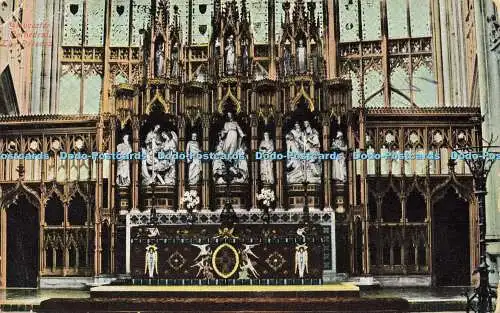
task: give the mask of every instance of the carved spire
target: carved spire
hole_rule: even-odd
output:
[[[169,13],[168,9],[169,7],[169,1],[167,0],[158,0],[157,2],[155,16],[155,31],[164,31],[167,29],[169,22]]]
[[[314,28],[315,26],[316,18],[315,20],[315,15],[316,3],[312,2],[308,2],[307,5],[309,13],[309,23],[311,28]]]
[[[222,10],[220,0],[214,0],[214,9],[212,15],[212,29],[215,36],[211,36],[215,39],[212,39],[215,40],[219,36],[220,28],[219,22],[220,24],[221,10]]]
[[[285,15],[284,24],[282,21],[282,24],[287,25],[290,23],[290,14],[289,16],[290,8],[290,3],[289,1],[285,1],[282,5],[282,7],[284,11],[284,17]]]
[[[247,0],[242,0],[241,9],[241,20],[244,22],[249,22],[249,14],[247,10],[246,1]]]
[[[293,22],[297,25],[303,24],[307,19],[307,15],[305,9],[305,4],[303,0],[297,0],[294,7],[293,14]]]

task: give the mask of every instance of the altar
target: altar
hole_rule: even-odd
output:
[[[195,212],[191,215],[187,212],[158,212],[152,220],[150,211],[140,212],[131,212],[126,215],[126,269],[130,277],[129,284],[137,285],[318,285],[323,283],[323,278],[335,270],[334,252],[335,248],[335,218],[333,212],[311,210],[308,223],[304,223],[302,213],[294,211],[276,210],[270,213],[269,222],[263,221],[261,211],[235,211],[239,221],[231,227],[221,227],[220,212]]]

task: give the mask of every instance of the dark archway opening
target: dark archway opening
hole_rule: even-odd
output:
[[[39,263],[39,216],[37,208],[32,205],[24,196],[20,196],[17,202],[9,206],[7,210],[7,287],[30,288],[37,288],[38,283]]]
[[[433,284],[437,286],[465,286],[470,284],[470,247],[469,224],[469,203],[459,197],[453,188],[448,188],[444,196],[434,204],[433,209]]]

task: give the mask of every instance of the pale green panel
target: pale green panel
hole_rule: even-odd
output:
[[[268,44],[269,26],[268,1],[269,0],[250,0],[248,3],[250,13],[250,17],[252,25],[255,44]]]
[[[340,38],[340,42],[355,42],[360,40],[359,35],[359,26],[360,26],[358,22],[359,18],[359,9],[357,0],[341,0],[339,4]]]
[[[77,180],[78,176],[78,161],[80,160],[69,160],[70,166],[70,176],[69,180],[72,181],[73,181]]]
[[[409,76],[407,72],[403,65],[398,65],[392,69],[391,76],[391,81],[390,79],[392,89],[397,89],[398,93],[391,90],[391,107],[407,107],[412,104],[404,97],[410,98],[410,93]]]
[[[405,38],[408,37],[407,8],[407,0],[387,0],[388,32],[390,40],[391,39]]]
[[[81,45],[82,41],[83,10],[83,0],[70,0],[72,1],[67,1],[64,10],[64,17],[63,40],[63,45],[68,46]]]
[[[78,114],[80,109],[80,92],[81,88],[80,83],[81,78],[80,77],[70,73],[67,73],[61,77],[60,82],[60,100],[58,108],[58,114]]]
[[[141,36],[140,31],[142,29],[146,29],[150,25],[151,15],[151,0],[135,0],[134,5],[132,9],[132,22],[131,45],[137,47],[140,45]]]
[[[287,1],[285,0],[275,0],[275,34],[276,40],[278,43],[280,39],[281,41],[282,28],[282,24],[285,20],[285,13],[283,9],[283,3]],[[289,15],[291,19],[291,16],[289,11]]]
[[[192,8],[192,45],[201,45],[208,44],[210,37],[212,31],[211,20],[213,9],[213,4],[211,0],[192,0],[193,7]]]
[[[352,85],[352,103],[353,107],[356,107],[360,106],[361,85],[360,82],[359,77],[356,72],[352,71],[350,71],[350,77]]]
[[[175,13],[174,8],[176,6],[178,7],[179,17],[179,23],[181,27],[182,34],[182,38],[185,44],[186,43],[187,43],[188,36],[189,22],[188,24],[189,18],[188,19],[189,13],[189,4],[188,0],[171,0],[170,3],[170,14],[171,20],[173,23],[174,11]]]
[[[117,84],[128,83],[128,82],[127,78],[120,74],[116,75],[116,76],[114,80],[114,83]]]
[[[377,0],[373,0],[369,1],[362,1],[361,6],[362,31],[363,41],[376,41],[381,39],[381,29],[380,2]]]
[[[410,18],[411,32],[412,38],[421,37],[431,37],[430,12],[430,5],[429,0],[410,0]]]
[[[129,31],[130,9],[130,0],[114,0],[112,5],[111,12],[111,46],[129,46]]]
[[[370,107],[384,107],[383,84],[383,79],[382,75],[379,71],[375,70],[370,70],[365,74],[364,81],[364,90],[365,106]],[[373,94],[378,93],[375,95]]]
[[[85,78],[84,87],[85,85],[84,96],[84,101],[83,114],[99,114],[99,108],[101,100],[102,83],[102,76],[95,74],[97,75],[92,75]]]
[[[86,25],[85,44],[87,46],[91,46],[102,47],[103,43],[105,28],[104,30],[105,12],[105,2],[101,0],[87,0],[87,15],[86,17],[87,21]]]
[[[404,97],[396,92],[392,91],[391,91],[390,95],[391,99],[391,107],[400,107],[398,108],[404,107],[408,107],[410,106],[410,102]]]
[[[429,107],[436,106],[437,102],[437,82],[435,81],[434,74],[426,65],[422,65],[413,72],[414,98],[415,104],[421,107]]]
[[[323,32],[323,0],[315,0],[310,2],[314,2],[316,4],[315,9],[314,15],[317,21],[319,18],[320,26],[320,34],[324,33]],[[307,3],[306,6],[307,8]]]

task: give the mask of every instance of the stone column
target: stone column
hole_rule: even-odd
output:
[[[251,129],[251,145],[249,159],[251,165],[252,177],[250,192],[251,192],[251,208],[257,208],[257,200],[256,196],[259,191],[258,188],[259,170],[259,166],[258,162],[255,158],[255,153],[258,148],[258,119],[256,114],[252,113],[250,117]]]
[[[182,202],[182,198],[185,190],[185,185],[186,175],[185,170],[186,160],[179,159],[177,165],[177,169],[178,173],[177,177],[178,181],[178,195],[177,208],[181,208],[183,206]],[[186,139],[185,128],[185,121],[184,117],[180,117],[178,121],[178,135],[179,137],[178,150],[181,154],[185,152]]]
[[[277,199],[276,204],[277,208],[282,208],[289,205],[284,203],[283,204],[284,196],[284,192],[286,181],[286,172],[284,171],[284,167],[286,163],[282,160],[276,160],[276,193]],[[287,153],[284,149],[283,140],[283,117],[282,113],[277,113],[276,122],[276,137],[275,141],[276,145],[276,149],[275,149],[277,153]]]
[[[100,218],[100,213],[103,201],[103,160],[99,159],[95,162],[97,162],[97,179],[95,195],[94,222],[96,220],[96,226],[98,221]],[[104,117],[101,117],[99,121],[96,134],[97,146],[98,152],[102,152],[105,150],[104,135]],[[99,271],[96,264],[99,264],[98,247],[97,242],[98,240],[97,225],[94,234],[95,249],[94,252],[94,272],[96,276]],[[66,224],[67,211],[65,206],[64,219]]]
[[[211,183],[210,170],[211,162],[202,162],[202,191],[201,204],[203,209],[208,210],[210,209],[210,195],[209,195]],[[208,113],[204,113],[202,120],[202,130],[203,134],[202,139],[202,149],[205,153],[210,150],[209,142],[210,124],[210,116]]]
[[[331,172],[332,160],[322,161],[323,169],[323,207],[327,208],[331,207],[332,200],[331,197],[332,193],[331,178]],[[323,138],[322,143],[324,152],[330,151],[330,117],[328,112],[321,113]]]
[[[474,3],[477,49],[478,89],[481,107],[481,111],[485,119],[482,131],[483,137],[487,139],[490,135],[497,136],[500,134],[500,128],[497,122],[500,117],[500,108],[497,107],[500,100],[500,96],[498,92],[498,87],[500,83],[500,44],[494,45],[494,40],[500,38],[497,31],[495,39],[493,29],[494,25],[492,19],[495,14],[498,23],[499,13],[495,11],[492,1],[484,0],[475,0]],[[486,240],[494,240],[496,241],[500,239],[500,202],[499,198],[500,186],[500,163],[496,162],[493,166],[489,175],[487,183],[486,210]],[[500,261],[500,242],[489,242],[487,245],[487,250],[492,263]],[[490,282],[498,281],[499,274],[497,269],[497,272],[490,276]],[[493,149],[493,152],[498,152],[498,149]],[[493,145],[499,145],[496,141]]]
[[[139,192],[141,181],[141,177],[139,169],[141,160],[132,160],[132,164],[131,168],[132,174],[132,201],[130,208],[134,209],[138,209],[139,205]],[[141,152],[140,145],[140,123],[139,116],[135,115],[132,118],[132,148],[133,152]]]

